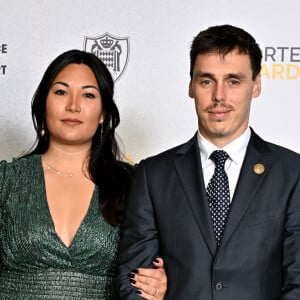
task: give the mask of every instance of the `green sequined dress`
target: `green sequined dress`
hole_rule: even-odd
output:
[[[119,236],[119,229],[111,226],[106,222],[99,212],[98,199],[98,190],[95,188],[88,211],[75,236],[70,246],[66,247],[56,234],[46,199],[45,184],[40,155],[34,155],[28,158],[16,159],[9,163],[2,161],[0,165],[0,299],[92,299],[113,300],[117,299],[116,286],[117,259],[116,255]]]

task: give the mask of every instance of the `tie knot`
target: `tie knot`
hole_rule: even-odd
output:
[[[210,157],[215,163],[217,167],[221,167],[222,166],[224,168],[225,163],[229,156],[225,151],[221,150],[214,150],[210,156]]]

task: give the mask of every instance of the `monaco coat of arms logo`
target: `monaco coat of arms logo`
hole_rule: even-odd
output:
[[[84,50],[93,54],[100,58],[110,71],[112,76],[115,82],[122,75],[127,65],[129,56],[129,37],[116,37],[109,33],[103,33],[105,34],[95,37],[84,37]]]

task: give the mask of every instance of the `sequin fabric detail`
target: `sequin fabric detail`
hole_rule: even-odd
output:
[[[117,299],[117,292],[115,278],[104,277],[57,269],[48,269],[44,271],[22,273],[6,272],[1,274],[0,280],[1,286],[5,286],[5,290],[0,293],[2,300],[5,294],[5,299],[92,299],[98,299],[113,300]],[[23,291],[20,295],[19,291]]]
[[[40,155],[34,155],[27,158],[17,159],[10,163],[3,161],[0,164],[0,214],[0,299],[92,299],[112,300],[116,298],[117,248],[119,237],[119,229],[108,224],[99,212],[98,195],[98,189],[95,188],[88,211],[76,234],[70,247],[66,247],[59,238],[55,231],[47,203],[44,180]]]

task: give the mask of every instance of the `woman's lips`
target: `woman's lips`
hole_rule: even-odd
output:
[[[68,118],[65,119],[62,119],[62,122],[67,125],[72,126],[73,126],[79,125],[83,122],[78,119]]]

